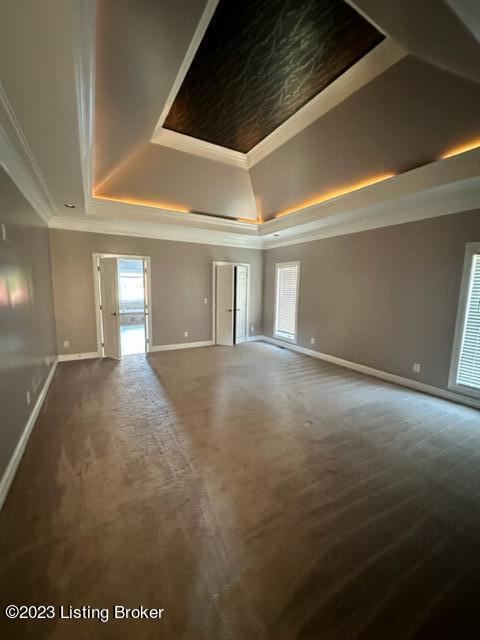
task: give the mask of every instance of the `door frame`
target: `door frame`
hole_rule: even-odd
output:
[[[146,354],[153,352],[152,315],[151,290],[151,260],[149,256],[126,254],[92,252],[92,258],[94,289],[96,330],[97,352],[100,357],[104,358],[103,339],[103,334],[102,313],[100,307],[100,278],[98,268],[98,258],[110,258],[143,260],[146,268],[146,287],[144,292],[145,298],[144,302],[147,307],[148,311],[145,324],[146,330]]]
[[[251,276],[251,264],[243,262],[221,261],[213,261],[212,264],[212,342],[215,347],[216,343],[216,266],[225,266],[229,265],[236,266],[245,266],[247,269],[247,298],[246,309],[247,323],[246,340],[247,342],[250,335],[250,298],[251,282],[250,284]]]

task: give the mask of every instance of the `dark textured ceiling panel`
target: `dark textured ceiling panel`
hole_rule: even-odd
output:
[[[384,36],[342,0],[221,0],[164,124],[166,128],[237,151],[247,152],[274,130],[382,40]]]

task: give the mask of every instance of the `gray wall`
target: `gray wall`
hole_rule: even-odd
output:
[[[59,230],[51,230],[51,239],[58,349],[59,354],[96,352],[96,336],[92,257],[93,252],[151,256],[152,287],[153,345],[185,343],[210,340],[212,336],[212,260],[241,261],[251,263],[251,297],[249,326],[254,325],[256,333],[261,334],[262,294],[262,252],[257,250],[214,246],[190,243]],[[70,348],[63,348],[64,340],[70,340]],[[184,330],[189,330],[189,337],[184,337]],[[208,304],[204,304],[204,298],[208,298]]]
[[[265,335],[273,336],[274,282],[275,262],[301,260],[301,275],[298,326],[298,345],[443,388],[447,386],[466,242],[480,241],[480,211],[453,215],[274,249],[265,251],[264,277],[263,327]],[[412,362],[421,363],[421,373],[412,374]],[[310,344],[310,337],[316,338],[315,347]]]
[[[6,226],[7,241],[0,239],[0,446],[0,477],[2,476],[25,427],[34,404],[52,365],[47,365],[46,358],[53,359],[56,353],[53,300],[48,229],[21,194],[4,170],[0,168],[0,222]],[[27,404],[26,395],[28,389],[31,395],[31,403]]]

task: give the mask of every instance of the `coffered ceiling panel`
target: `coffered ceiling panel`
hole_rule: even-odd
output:
[[[164,124],[164,128],[245,153],[251,149],[381,41],[384,36],[342,0],[220,0],[218,6]]]

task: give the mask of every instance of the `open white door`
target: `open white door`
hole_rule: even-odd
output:
[[[118,284],[118,265],[117,258],[99,258],[101,291],[102,319],[104,351],[104,356],[119,359],[121,358],[120,325]]]
[[[248,275],[246,266],[240,265],[235,267],[236,273],[235,284],[236,288],[235,305],[235,344],[246,342],[247,334],[247,281]]]
[[[233,338],[234,320],[234,264],[230,265],[218,265],[216,268],[216,344],[228,346],[233,346],[234,342]]]

